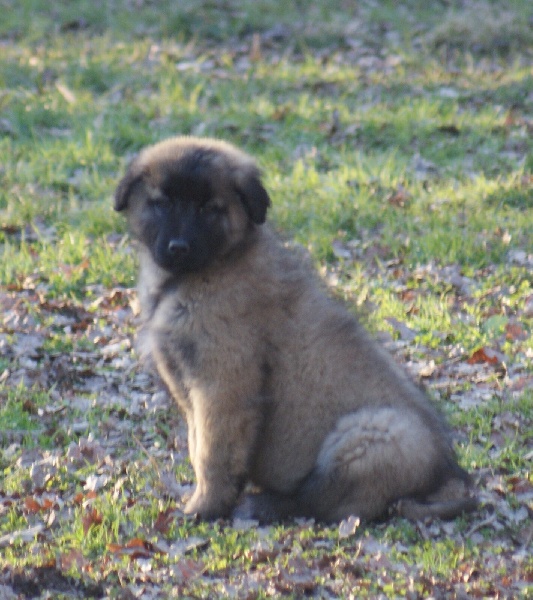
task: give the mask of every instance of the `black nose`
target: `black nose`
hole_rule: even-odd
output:
[[[169,242],[168,249],[169,254],[175,257],[182,256],[188,254],[190,249],[189,245],[185,240],[181,239],[174,239]]]

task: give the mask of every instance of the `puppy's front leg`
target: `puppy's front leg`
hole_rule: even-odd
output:
[[[197,514],[203,518],[210,519],[229,516],[247,479],[250,462],[261,415],[260,402],[256,395],[243,397],[242,390],[236,391],[219,387],[215,390],[196,390],[191,393],[195,435],[194,454],[191,458],[197,480],[196,490],[184,509],[186,513]]]

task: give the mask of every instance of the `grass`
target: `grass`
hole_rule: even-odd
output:
[[[526,554],[532,540],[522,515],[530,515],[533,334],[531,263],[533,251],[533,93],[531,8],[526,0],[451,2],[332,1],[327,4],[268,0],[160,2],[51,2],[0,0],[0,303],[4,316],[0,331],[0,583],[29,594],[32,577],[40,582],[39,593],[115,598],[137,592],[141,579],[155,597],[298,596],[418,597],[437,596],[528,597],[532,565]],[[222,137],[256,155],[273,201],[271,219],[283,235],[307,247],[331,287],[420,379],[458,430],[460,461],[481,480],[482,511],[449,524],[410,524],[398,519],[359,527],[353,536],[342,537],[338,528],[296,522],[269,528],[197,523],[174,512],[176,499],[194,483],[179,417],[159,396],[158,387],[139,370],[131,346],[136,265],[123,219],[112,210],[113,188],[131,157],[145,145],[177,133]],[[489,363],[468,363],[480,348],[489,352]],[[126,547],[137,538],[145,545]]]

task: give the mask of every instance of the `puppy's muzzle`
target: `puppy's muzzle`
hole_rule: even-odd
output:
[[[188,242],[180,238],[176,239],[171,239],[168,246],[168,251],[169,255],[175,258],[179,258],[187,255],[190,250],[190,246]]]

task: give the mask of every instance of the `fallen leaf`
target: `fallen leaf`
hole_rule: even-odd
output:
[[[286,571],[282,570],[278,578],[278,589],[287,592],[292,592],[297,589],[298,595],[305,594],[310,594],[317,586],[315,574],[313,572],[305,573],[289,573]]]
[[[529,387],[533,388],[533,377],[521,376],[522,377],[517,377],[513,379],[510,379],[509,384],[509,389],[515,391],[521,391]]]
[[[84,487],[84,489],[90,491],[88,492],[93,492],[102,488],[108,483],[109,479],[108,475],[89,475],[86,480]]]
[[[54,523],[57,517],[57,514],[56,510],[51,510],[46,521],[46,526],[49,530],[50,529]]]
[[[431,360],[424,363],[422,363],[419,372],[419,376],[422,377],[430,377],[433,375],[437,368],[434,360]]]
[[[79,505],[81,505],[83,501],[84,497],[84,494],[80,492],[79,492],[74,496],[73,500],[74,504]]]
[[[39,524],[35,526],[27,529],[26,529],[13,532],[0,537],[0,547],[8,546],[12,544],[16,541],[29,542],[34,540],[36,536],[44,530],[44,524]]]
[[[195,537],[188,537],[190,538],[180,539],[172,543],[165,551],[171,559],[176,559],[194,551],[195,550],[204,548],[209,545],[209,540],[207,539]]]
[[[292,559],[287,568],[280,569],[275,583],[275,586],[278,591],[292,593],[293,595],[296,591],[298,597],[309,594],[314,591],[317,586],[315,571],[309,568],[303,559]]]
[[[34,499],[30,497],[26,497],[24,501],[24,505],[27,512],[31,514],[40,512],[42,509],[42,507],[39,502],[38,502]]]
[[[490,349],[482,348],[476,350],[467,361],[468,364],[481,364],[479,363],[498,364],[498,359]]]
[[[66,571],[76,567],[79,572],[88,562],[84,557],[80,550],[73,549],[68,552],[60,555],[60,559],[61,570]]]
[[[339,526],[339,538],[343,539],[350,537],[354,535],[360,524],[360,518],[352,515],[342,521]]]
[[[174,519],[174,508],[169,508],[159,513],[154,524],[154,529],[160,533],[164,535],[169,531],[170,525]]]
[[[80,505],[88,501],[93,500],[97,497],[97,493],[94,491],[90,491],[86,493],[88,494],[81,493],[83,492],[78,492],[73,498],[73,503],[77,505]]]
[[[124,556],[128,556],[132,559],[145,559],[150,558],[155,554],[166,554],[166,552],[152,543],[141,538],[133,538],[124,545],[118,544],[108,544],[108,550],[114,554],[118,554]]]
[[[102,515],[96,509],[92,508],[88,508],[85,514],[82,518],[82,523],[84,532],[86,535],[92,526],[96,526],[101,524],[103,519]]]
[[[411,199],[411,195],[402,185],[398,185],[397,189],[391,194],[387,197],[387,201],[390,205],[401,208],[405,207]]]
[[[202,573],[204,568],[202,563],[196,562],[191,559],[183,559],[177,564],[173,566],[172,571],[174,576],[178,581],[182,582],[186,582],[196,577]]]
[[[507,323],[505,327],[506,335],[506,340],[515,340],[526,339],[527,333],[520,324],[516,323]]]
[[[48,510],[54,507],[55,503],[51,500],[47,498],[44,498],[41,504],[41,509],[44,510]]]
[[[126,543],[125,547],[128,548],[145,547],[147,543],[146,541],[140,538],[134,538],[132,539]]]
[[[511,127],[516,125],[517,124],[521,123],[521,121],[520,117],[517,112],[514,108],[511,108],[507,113],[506,117],[504,121],[504,126],[507,127]]]
[[[265,540],[260,540],[249,549],[245,551],[245,556],[254,564],[266,563],[280,554],[280,548],[277,544],[272,547],[272,544]]]

